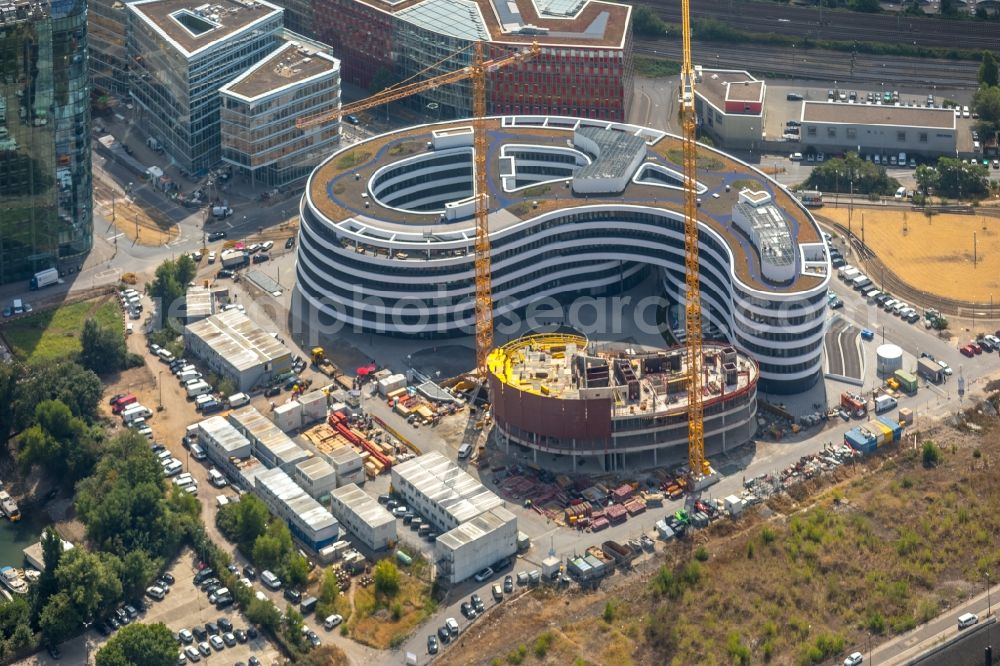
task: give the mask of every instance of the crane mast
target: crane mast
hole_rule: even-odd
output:
[[[489,216],[486,167],[487,145],[485,124],[486,106],[486,75],[482,42],[477,42],[474,53],[473,72],[473,102],[475,211],[476,234],[474,251],[475,281],[475,313],[476,365],[481,383],[486,381],[486,361],[493,344],[493,315],[491,257],[488,220]]]
[[[696,187],[697,169],[695,90],[695,75],[692,61],[690,19],[690,0],[682,0],[682,62],[680,79],[681,91],[681,103],[683,168],[686,183],[684,192],[686,301],[685,309],[686,345],[688,380],[687,385],[688,409],[688,459],[690,474],[694,477],[704,477],[710,475],[711,470],[704,452],[703,385],[702,371],[703,357],[702,318],[700,293],[699,258]]]

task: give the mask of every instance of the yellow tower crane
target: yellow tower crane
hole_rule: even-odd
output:
[[[474,42],[473,64],[462,69],[410,83],[404,82],[388,88],[365,99],[325,112],[297,119],[296,128],[305,129],[334,121],[339,121],[342,117],[395,101],[451,83],[472,79],[473,89],[474,168],[476,205],[475,210],[476,240],[474,245],[476,338],[476,360],[481,382],[486,380],[486,360],[493,344],[493,317],[491,255],[488,222],[489,207],[486,168],[487,145],[485,117],[486,113],[486,73],[536,57],[541,51],[536,41],[527,49],[499,58],[484,60],[484,42]],[[456,55],[466,51],[468,47],[411,77],[414,78]]]
[[[688,408],[688,458],[690,474],[695,478],[709,476],[711,469],[704,453],[703,389],[702,376],[703,354],[702,319],[700,292],[699,258],[696,187],[697,169],[695,91],[695,75],[692,61],[690,19],[690,0],[682,0],[682,63],[680,75],[683,161],[685,184],[684,206],[685,228],[686,307],[685,312],[688,381],[687,386]]]

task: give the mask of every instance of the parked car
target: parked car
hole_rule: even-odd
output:
[[[433,635],[429,635],[427,638],[427,648],[428,654],[434,655],[438,653],[439,649],[439,645],[437,637]]]
[[[210,233],[209,233],[207,237],[208,241],[214,241],[226,238],[226,231],[215,231]]]
[[[254,264],[267,262],[270,258],[268,254],[262,254],[258,254],[254,255],[252,260]]]
[[[960,353],[970,358],[975,356],[975,352],[970,345],[965,345],[959,349]]]
[[[295,237],[294,236],[288,238],[285,243],[285,248],[287,249],[291,249],[294,245],[295,241]]]
[[[494,572],[492,568],[488,567],[478,572],[475,576],[475,582],[484,582],[493,576]]]

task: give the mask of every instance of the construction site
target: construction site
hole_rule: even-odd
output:
[[[690,371],[684,349],[652,349],[633,344],[592,341],[577,335],[537,335],[521,338],[494,350],[488,358],[489,383],[497,445],[507,453],[528,453],[532,462],[553,470],[600,472],[676,466],[686,458],[688,438],[688,379]],[[701,366],[707,454],[724,453],[748,442],[755,433],[757,366],[753,360],[724,344],[705,344]]]

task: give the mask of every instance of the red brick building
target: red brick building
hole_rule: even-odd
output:
[[[331,45],[342,61],[343,80],[366,88],[378,87],[413,76],[423,78],[466,66],[471,58],[471,44],[480,40],[489,42],[494,56],[538,42],[542,53],[534,59],[491,73],[488,104],[491,114],[565,115],[625,121],[631,101],[633,81],[632,37],[629,5],[592,0],[466,0],[313,0],[314,36]],[[409,102],[415,107],[435,109],[441,119],[469,116],[471,109],[471,84],[467,82],[432,91]]]

